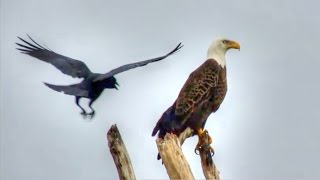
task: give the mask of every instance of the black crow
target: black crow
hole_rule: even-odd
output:
[[[84,78],[81,82],[77,84],[67,85],[55,85],[44,83],[46,85],[50,88],[56,91],[75,96],[75,102],[82,110],[81,114],[84,118],[88,115],[92,118],[96,112],[92,107],[93,102],[99,97],[105,88],[113,89],[117,89],[118,84],[116,79],[114,75],[131,69],[147,65],[147,64],[162,60],[173,54],[184,46],[179,43],[174,50],[163,56],[134,63],[123,65],[108,72],[104,74],[95,73],[91,72],[84,62],[61,55],[51,50],[40,45],[29,36],[28,37],[33,42],[29,42],[19,37],[18,38],[26,44],[15,43],[20,47],[16,48],[21,51],[21,53],[27,54],[40,60],[50,63],[58,69],[63,73],[71,76],[75,78]],[[91,111],[90,113],[87,113],[84,108],[79,105],[80,98],[86,98],[90,99],[89,104]]]

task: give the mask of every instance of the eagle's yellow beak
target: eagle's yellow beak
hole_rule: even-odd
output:
[[[240,50],[240,44],[238,42],[234,41],[229,41],[228,44],[229,49],[231,49],[231,48]]]

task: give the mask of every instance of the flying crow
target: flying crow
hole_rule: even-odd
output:
[[[15,43],[20,47],[16,48],[21,51],[21,53],[27,54],[38,59],[51,64],[61,71],[63,73],[71,76],[74,78],[84,78],[81,82],[77,84],[65,85],[55,85],[44,83],[46,85],[50,88],[56,91],[75,96],[75,102],[82,110],[81,114],[84,117],[88,116],[92,118],[96,112],[92,107],[93,102],[99,97],[105,88],[113,89],[117,89],[118,84],[116,79],[113,75],[135,68],[147,65],[147,64],[162,60],[173,54],[184,46],[179,43],[178,46],[166,55],[155,58],[137,62],[123,65],[108,72],[104,74],[95,73],[91,72],[84,62],[61,55],[51,50],[40,45],[29,36],[28,37],[33,42],[29,42],[19,37],[18,38],[25,44],[19,43]],[[90,113],[87,113],[84,108],[79,105],[80,98],[86,98],[90,99],[89,104],[91,111]]]

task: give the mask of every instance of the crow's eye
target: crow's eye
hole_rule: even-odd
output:
[[[222,41],[224,44],[228,43],[228,40],[224,40]]]

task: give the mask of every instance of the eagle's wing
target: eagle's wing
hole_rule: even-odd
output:
[[[19,47],[20,48],[16,48],[21,51],[21,53],[27,54],[31,56],[51,64],[61,71],[63,73],[69,75],[73,77],[84,78],[88,76],[91,73],[89,69],[86,65],[86,64],[81,61],[70,58],[56,53],[55,52],[45,48],[40,45],[36,42],[29,36],[28,36],[33,43],[27,41],[19,37],[18,37],[21,41],[25,43],[25,44],[16,43]]]
[[[97,77],[94,81],[94,82],[99,81],[101,81],[117,74],[131,69],[147,65],[147,64],[162,60],[173,54],[181,48],[184,46],[180,44],[182,43],[179,43],[174,50],[173,50],[167,54],[166,55],[155,58],[142,61],[137,62],[124,65],[121,66],[108,72]]]
[[[218,63],[211,59],[209,59],[198,68],[192,73],[190,75],[180,92],[176,102],[175,110],[175,114],[181,122],[183,124],[186,122],[196,109],[199,109],[202,104],[208,102],[212,96],[212,92],[213,88],[217,86],[218,82],[219,73],[222,68]]]

